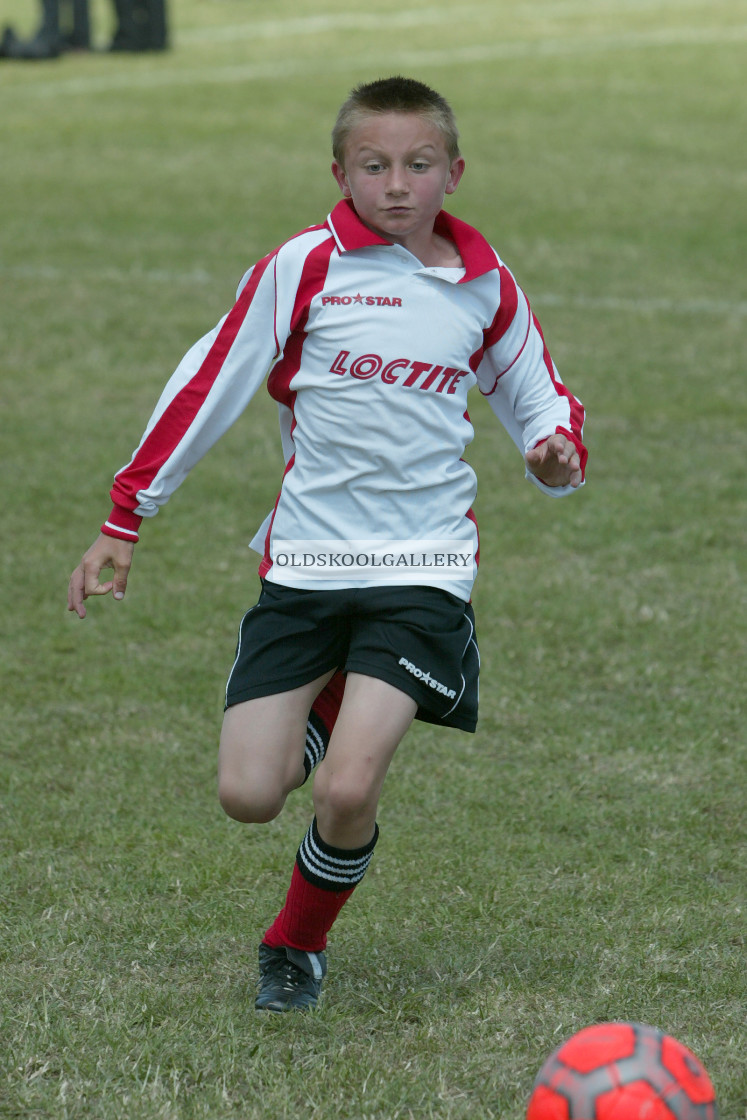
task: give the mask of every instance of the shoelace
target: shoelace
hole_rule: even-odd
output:
[[[278,960],[277,964],[272,967],[270,971],[273,981],[280,982],[281,987],[287,991],[295,991],[301,987],[310,979],[304,971],[287,959],[285,960]]]

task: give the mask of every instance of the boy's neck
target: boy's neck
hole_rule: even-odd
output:
[[[431,267],[464,268],[464,262],[459,252],[455,243],[443,236],[434,232],[433,238],[434,246],[434,254],[439,259],[432,261],[423,261],[424,264]]]
[[[415,256],[426,267],[459,268],[465,267],[456,245],[449,239],[434,231],[424,243],[415,243],[406,237],[393,242],[400,244]]]

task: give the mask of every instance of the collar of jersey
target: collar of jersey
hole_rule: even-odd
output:
[[[473,227],[442,210],[437,217],[434,230],[455,243],[465,266],[465,273],[459,282],[467,282],[499,267],[496,254],[484,237]],[[371,230],[361,221],[350,199],[339,201],[326,221],[341,253],[377,245],[391,245],[392,243]]]

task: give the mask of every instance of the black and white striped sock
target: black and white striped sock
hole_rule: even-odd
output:
[[[374,834],[370,842],[359,849],[339,849],[328,844],[320,837],[315,816],[298,850],[296,862],[300,872],[307,881],[323,889],[340,892],[350,890],[361,881],[369,865],[379,834],[378,825],[374,825]]]
[[[304,762],[305,777],[303,781],[306,781],[315,767],[323,760],[329,742],[330,734],[324,722],[318,714],[312,710],[309,714],[306,731]]]

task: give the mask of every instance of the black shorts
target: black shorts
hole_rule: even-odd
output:
[[[442,589],[427,587],[383,587],[336,590],[302,590],[264,581],[258,603],[245,614],[240,626],[236,655],[226,688],[226,707],[260,696],[271,695],[300,687],[333,669],[360,673],[384,680],[413,698],[418,704],[416,719],[473,732],[477,722],[479,661],[472,606]]]

